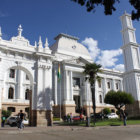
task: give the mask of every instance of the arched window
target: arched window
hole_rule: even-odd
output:
[[[11,78],[15,78],[15,69],[10,69],[9,77]]]
[[[102,102],[102,95],[99,95],[99,100],[101,104]]]
[[[8,93],[8,99],[13,99],[14,97],[14,89],[11,87],[10,86]]]
[[[102,80],[98,81],[98,87],[101,88],[102,84],[101,85],[101,81]]]
[[[26,89],[25,94],[25,99],[28,100],[29,100],[29,89]]]

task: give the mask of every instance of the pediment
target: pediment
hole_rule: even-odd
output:
[[[30,46],[30,45],[29,41],[22,36],[15,36],[17,37],[12,37],[11,40],[12,43],[16,45],[22,46],[26,46],[26,47]]]
[[[81,57],[77,57],[79,58],[68,59],[63,61],[64,63],[71,64],[84,66],[85,64],[90,63],[90,62]]]

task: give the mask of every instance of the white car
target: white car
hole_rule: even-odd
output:
[[[119,118],[117,114],[115,113],[111,113],[107,115],[107,118],[111,119],[115,118]]]
[[[11,116],[7,118],[7,124],[9,124],[11,126],[17,126],[17,122],[18,116]],[[24,125],[27,125],[29,123],[27,119],[24,119],[23,122]]]

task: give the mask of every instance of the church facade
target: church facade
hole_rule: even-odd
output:
[[[55,37],[55,43],[50,47],[48,47],[48,42],[47,38],[44,46],[40,37],[37,45],[36,41],[34,46],[30,44],[29,40],[28,40],[22,36],[22,29],[21,24],[18,29],[18,34],[16,37],[12,37],[9,41],[3,39],[1,29],[0,32],[0,98],[0,111],[4,110],[8,110],[12,111],[12,114],[15,115],[22,109],[28,116],[32,125],[47,125],[47,123],[51,121],[52,115],[62,117],[70,112],[74,115],[80,112],[81,108],[85,111],[85,114],[88,114],[92,112],[92,104],[91,97],[90,84],[85,80],[85,76],[83,73],[83,66],[88,63],[93,62],[93,61],[86,47],[78,42],[78,38],[68,35],[62,33]],[[140,116],[139,104],[140,106],[140,71],[139,46],[136,41],[135,33],[135,29],[133,27],[131,17],[129,14],[125,13],[121,18],[122,26],[123,45],[122,47],[125,65],[125,72],[122,72],[110,69],[102,69],[103,72],[98,74],[102,79],[100,82],[96,82],[96,89],[95,94],[96,100],[97,112],[99,112],[106,107],[113,108],[113,106],[104,103],[104,98],[107,92],[111,90],[124,90],[132,94],[136,101],[134,105],[127,108],[132,112]],[[60,80],[58,77],[58,72],[60,72]]]

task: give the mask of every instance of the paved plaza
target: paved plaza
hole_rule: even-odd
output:
[[[0,128],[0,140],[26,140],[24,139],[29,140],[140,140],[140,125],[130,125],[125,127],[123,126],[114,126],[96,127],[88,127],[70,126],[62,126],[44,127],[27,127],[23,130],[19,130],[15,127],[10,127]]]

